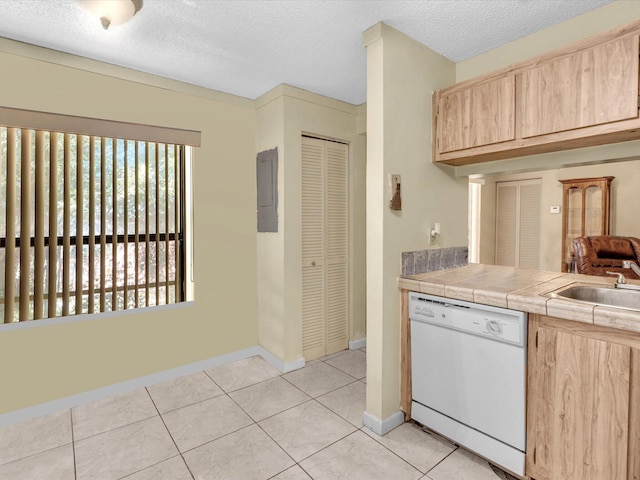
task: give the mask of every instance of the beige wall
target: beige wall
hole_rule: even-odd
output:
[[[605,32],[640,18],[640,3],[636,0],[614,0],[613,2],[574,18],[547,28],[540,31],[456,64],[456,82],[462,81],[541,55],[592,35]]]
[[[3,366],[1,375],[0,414],[257,345],[256,283],[255,110],[252,102],[138,73],[3,40],[0,44],[0,104],[12,107],[197,130],[202,131],[202,147],[195,150],[194,172],[195,258],[195,303],[179,309],[137,313],[66,324],[0,332],[0,362]],[[70,66],[53,64],[60,58]],[[15,49],[26,56],[7,53]]]
[[[277,146],[279,155],[278,174],[278,233],[258,233],[258,287],[260,344],[285,362],[292,362],[302,357],[301,298],[301,212],[300,208],[301,150],[301,138],[303,133],[315,136],[340,140],[349,143],[350,208],[351,306],[350,340],[358,340],[365,337],[365,261],[364,257],[365,231],[364,197],[365,193],[365,137],[357,133],[358,107],[288,86],[282,85],[257,100],[257,152]]]
[[[286,347],[285,343],[284,320],[285,315],[284,282],[284,231],[282,220],[285,213],[285,202],[284,167],[285,154],[283,150],[284,142],[284,97],[279,96],[264,104],[260,103],[257,109],[256,153],[278,147],[278,170],[277,174],[278,194],[278,232],[263,232],[257,234],[257,252],[259,344],[284,361]],[[297,357],[288,360],[295,360]]]
[[[399,410],[399,329],[400,307],[397,279],[401,272],[401,252],[429,248],[428,231],[433,222],[441,222],[442,246],[467,245],[467,181],[452,175],[453,171],[431,164],[432,91],[454,83],[456,65],[416,41],[384,24],[378,24],[364,32],[364,43],[367,49],[367,405],[368,414],[383,421]],[[402,212],[393,212],[388,207],[389,197],[388,174],[400,174],[402,179]]]

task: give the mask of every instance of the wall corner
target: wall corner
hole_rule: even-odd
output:
[[[379,22],[363,32],[363,47],[368,47],[372,43],[382,38],[383,29],[384,25],[383,22]]]

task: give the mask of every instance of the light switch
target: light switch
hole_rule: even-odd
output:
[[[389,205],[391,210],[395,210],[397,211],[401,210],[401,179],[400,175],[396,174],[389,174]]]
[[[396,191],[397,185],[401,183],[401,176],[397,174],[390,174],[389,177],[389,199],[391,199],[395,193]]]
[[[560,212],[561,207],[559,206],[551,206],[550,209],[550,213],[553,214],[559,214]]]

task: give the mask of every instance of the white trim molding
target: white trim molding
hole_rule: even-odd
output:
[[[384,419],[380,419],[372,415],[365,411],[363,414],[363,425],[378,435],[382,436],[405,422],[405,413],[401,411],[396,411],[391,415]]]
[[[361,339],[355,340],[350,340],[349,343],[349,349],[351,350],[355,350],[366,347],[366,337]]]
[[[249,348],[163,371],[74,395],[47,402],[7,413],[0,414],[0,427],[9,425],[41,416],[58,412],[73,407],[124,393],[208,369],[255,356],[260,356],[282,372],[285,373],[305,366],[305,359],[301,358],[293,362],[284,362],[259,345]]]
[[[304,367],[306,363],[304,358],[301,357],[294,361],[290,362],[285,362],[280,359],[276,356],[264,348],[258,345],[259,354],[261,357],[270,363],[283,373],[287,373]]]

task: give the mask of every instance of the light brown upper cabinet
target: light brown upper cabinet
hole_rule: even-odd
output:
[[[507,76],[484,82],[467,88],[455,89],[439,97],[439,110],[444,128],[439,130],[441,151],[448,152],[459,150],[511,140],[515,139],[515,78],[512,74]]]
[[[639,90],[640,20],[619,29],[581,41],[568,47],[438,91],[434,93],[433,161],[455,166],[631,140],[640,139]]]
[[[608,123],[634,118],[638,116],[638,36],[634,35],[617,39],[545,62],[522,72],[522,98],[521,102],[522,136],[529,137]]]

